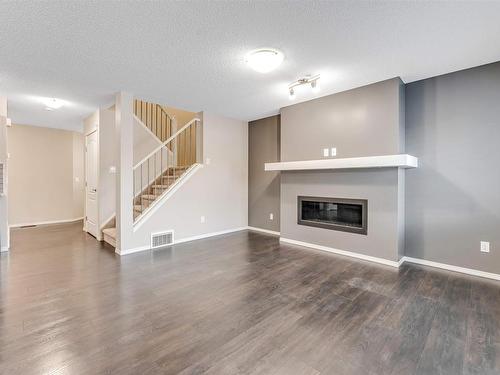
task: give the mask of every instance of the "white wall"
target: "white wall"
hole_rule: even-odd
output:
[[[99,158],[98,177],[98,227],[100,228],[115,214],[116,190],[116,175],[110,171],[110,168],[116,166],[116,144],[115,121],[115,114],[113,106],[112,109],[100,109],[95,112],[84,120],[84,134],[88,135],[95,131],[98,131]],[[84,192],[84,206],[85,204],[85,190]]]
[[[247,227],[248,195],[248,128],[246,122],[226,118],[203,112],[203,143],[205,166],[200,169],[145,223],[134,233],[132,243],[128,248],[136,248],[150,245],[150,233],[173,229],[177,241],[195,236],[239,228]],[[205,216],[205,223],[200,222],[200,216]],[[210,158],[210,164],[205,162]]]
[[[116,166],[116,150],[115,115],[114,110],[99,110],[99,170],[98,193],[99,221],[100,228],[115,214],[116,188],[116,175],[110,171],[111,167]]]
[[[83,138],[82,134],[64,130],[14,124],[8,131],[10,157],[9,162],[9,225],[14,226],[73,220],[83,217],[83,206],[82,202],[84,185],[82,182],[84,178],[83,171]]]
[[[134,141],[134,151],[133,149],[134,156],[133,161],[134,165],[150,154],[150,153],[160,145],[161,145],[161,141],[152,133],[151,133],[147,127],[143,125],[138,121],[134,119],[134,127],[133,131]]]

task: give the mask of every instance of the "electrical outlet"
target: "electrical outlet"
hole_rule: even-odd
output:
[[[485,241],[480,241],[480,251],[482,252],[489,253],[490,251],[490,243]]]
[[[210,158],[206,158],[205,163],[207,165],[209,165],[211,161],[211,159]]]
[[[269,219],[272,220],[274,220],[274,216],[273,213],[270,213],[269,215]]]
[[[110,166],[109,169],[109,173],[112,174],[116,174],[116,167],[114,166]]]
[[[205,221],[205,216],[201,216],[200,219],[200,223],[205,223],[206,219]]]
[[[335,147],[332,147],[331,150],[331,156],[335,156],[337,155],[337,151]]]
[[[324,157],[328,157],[329,155],[329,150],[328,148],[324,148],[323,151],[323,155]]]

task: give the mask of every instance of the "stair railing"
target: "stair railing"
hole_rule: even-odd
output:
[[[153,134],[159,138],[162,142],[171,137],[173,132],[175,132],[175,118],[171,116],[165,111],[161,105],[136,99],[134,101],[134,113],[139,119]]]
[[[202,125],[200,119],[194,118],[168,138],[146,156],[133,167],[134,219],[141,215],[148,206],[150,206],[153,200],[152,199],[148,205],[143,198],[146,195],[160,196],[162,192],[166,191],[185,171],[194,164],[202,161],[201,154]]]

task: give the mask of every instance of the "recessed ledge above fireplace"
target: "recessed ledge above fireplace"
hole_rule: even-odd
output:
[[[299,161],[265,163],[265,171],[282,171],[319,170],[342,169],[371,168],[386,168],[390,167],[403,168],[418,168],[418,160],[416,157],[406,154],[399,154],[395,155],[389,155],[362,157],[326,159],[301,161]]]

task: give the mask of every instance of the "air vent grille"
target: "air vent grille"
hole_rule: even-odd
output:
[[[173,230],[169,231],[168,231],[160,233],[155,233],[151,235],[151,248],[153,249],[168,246],[173,244],[174,240],[174,234]]]

